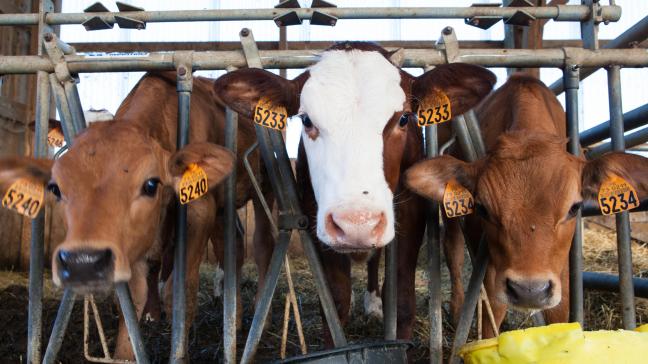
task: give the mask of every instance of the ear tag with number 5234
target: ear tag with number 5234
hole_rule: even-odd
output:
[[[474,209],[474,202],[472,194],[464,187],[452,179],[446,185],[443,198],[443,204],[446,215],[449,218],[459,217],[473,213]]]
[[[598,195],[598,201],[601,212],[605,215],[610,215],[633,209],[639,206],[640,202],[636,191],[631,184],[621,177],[617,175],[611,175],[602,182]]]
[[[44,199],[44,186],[40,183],[35,182],[27,178],[21,178],[17,180],[10,186],[2,200],[2,206],[21,214],[30,218],[35,218],[42,207]]]
[[[434,88],[430,94],[429,94],[420,102],[418,110],[418,126],[423,127],[441,123],[450,120],[452,117],[451,103],[447,95],[443,92]]]
[[[186,204],[202,196],[207,193],[208,189],[207,175],[203,169],[195,163],[191,163],[183,174],[178,186],[179,195],[181,204]]]
[[[269,128],[281,131],[285,129],[287,123],[288,115],[285,107],[274,105],[266,98],[261,98],[256,105],[253,117],[254,122],[259,125]]]

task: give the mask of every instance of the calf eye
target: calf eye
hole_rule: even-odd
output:
[[[583,203],[582,201],[580,202],[574,203],[570,208],[567,215],[567,219],[569,219],[574,218],[580,209],[582,208]]]
[[[142,195],[144,195],[150,197],[154,197],[156,194],[158,187],[161,182],[159,178],[152,178],[145,181],[142,187]]]
[[[310,118],[306,114],[302,114],[300,117],[302,121],[303,126],[308,129],[313,127],[313,124]]]
[[[399,125],[401,128],[405,127],[408,123],[412,114],[407,112],[405,114],[404,112],[399,120]]]
[[[484,219],[485,220],[489,220],[489,214],[486,208],[482,204],[478,203],[475,204],[475,209],[478,215]]]
[[[54,194],[57,200],[60,200],[61,198],[61,192],[59,187],[56,183],[52,182],[49,182],[47,186],[47,190]]]

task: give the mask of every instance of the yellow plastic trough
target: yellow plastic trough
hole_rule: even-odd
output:
[[[648,324],[642,326],[633,331],[624,330],[612,331],[583,331],[578,323],[564,323],[513,331],[503,333],[497,338],[483,340],[467,344],[462,348],[459,354],[463,359],[465,364],[523,364],[527,363],[542,364],[595,364],[648,363]]]

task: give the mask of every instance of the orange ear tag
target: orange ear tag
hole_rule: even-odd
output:
[[[180,201],[183,205],[195,200],[204,195],[208,192],[208,188],[207,175],[203,169],[195,163],[191,163],[183,174],[182,178],[178,184],[178,189],[180,196]]]
[[[49,146],[60,148],[65,144],[65,141],[64,136],[59,126],[50,130],[47,135],[47,141]]]
[[[445,188],[443,199],[443,204],[446,215],[449,218],[459,217],[473,213],[474,209],[474,202],[472,194],[464,187],[455,181],[453,180],[448,182]]]
[[[452,118],[452,113],[450,100],[445,93],[434,88],[422,101],[419,105],[418,112],[418,126],[423,127],[446,122]]]
[[[6,208],[33,219],[35,218],[43,205],[44,197],[44,186],[27,178],[21,178],[17,180],[10,186],[2,200],[2,206]]]
[[[640,202],[636,191],[631,184],[621,177],[616,175],[611,175],[602,182],[598,195],[598,201],[601,212],[605,215],[610,215],[633,209],[639,206]]]
[[[288,114],[285,107],[274,105],[266,98],[261,98],[256,105],[254,113],[254,122],[259,125],[276,130],[281,131],[285,129],[288,117]]]

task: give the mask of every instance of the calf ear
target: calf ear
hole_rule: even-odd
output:
[[[11,185],[17,180],[21,178],[27,178],[42,184],[45,185],[51,180],[51,169],[53,164],[53,160],[43,159],[37,159],[29,157],[10,157],[0,159],[0,194],[4,195]]]
[[[212,188],[219,184],[222,180],[230,174],[233,168],[235,160],[234,154],[227,149],[217,145],[209,143],[191,143],[172,155],[168,163],[169,172],[172,178],[174,187],[175,188],[190,164],[196,164],[204,170],[207,176],[209,188]]]
[[[450,156],[445,155],[417,163],[406,171],[405,182],[409,189],[418,194],[436,201],[442,201],[446,185],[450,180],[455,180],[460,184],[469,190],[474,193],[477,175],[477,167],[476,163],[467,163]]]
[[[582,175],[582,193],[584,198],[597,200],[600,187],[605,178],[614,174],[620,176],[631,184],[636,190],[640,199],[648,198],[648,158],[643,157],[638,155],[619,152],[613,152],[587,162],[584,167]]]
[[[431,93],[440,91],[446,94],[450,102],[452,110],[452,115],[460,115],[466,112],[478,104],[485,96],[489,94],[496,82],[496,78],[494,74],[483,67],[461,63],[452,63],[450,64],[440,65],[416,78],[412,86],[412,93],[417,107],[418,101],[423,100]]]
[[[283,106],[290,115],[297,114],[299,107],[299,96],[302,87],[308,77],[308,72],[303,73],[295,79],[291,81],[262,69],[252,68],[235,70],[220,77],[215,81],[214,86],[215,93],[226,104],[235,111],[251,119],[255,108],[260,98],[266,98],[270,100],[273,105]]]

